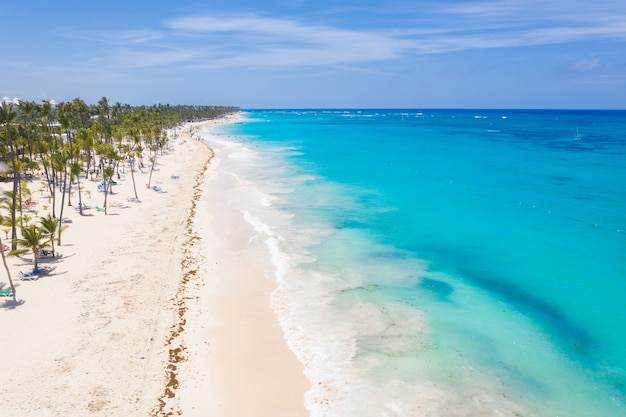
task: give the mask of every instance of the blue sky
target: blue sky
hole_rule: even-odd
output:
[[[160,103],[239,106],[246,108],[557,108],[626,109],[626,1],[622,0],[425,0],[350,1],[336,0],[195,1],[183,0],[120,1],[48,0],[16,1],[2,0],[2,39],[0,43],[0,96],[38,101],[45,99],[64,101],[79,97],[92,105],[102,96],[131,105]]]

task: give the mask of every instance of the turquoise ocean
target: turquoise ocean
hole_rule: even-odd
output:
[[[306,404],[312,417],[413,416],[546,416],[577,417],[626,416],[626,111],[426,110],[245,110],[241,122],[206,129],[203,133],[221,161],[219,169],[232,175],[240,186],[223,196],[254,228],[268,249],[274,266],[267,275],[279,285],[271,300],[290,346],[304,366],[312,387],[306,394]]]

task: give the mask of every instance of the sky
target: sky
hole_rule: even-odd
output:
[[[177,104],[237,106],[246,109],[273,108],[509,108],[573,109],[626,109],[626,0],[349,0],[279,0],[249,1],[227,0],[114,0],[100,1],[70,0],[0,0],[0,96],[35,101],[47,100],[68,101],[78,97],[93,105],[103,96],[111,102],[134,105]]]

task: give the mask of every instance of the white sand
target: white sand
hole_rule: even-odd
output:
[[[17,304],[10,298],[0,298],[0,325],[2,330],[0,380],[0,417],[45,416],[163,416],[168,415],[232,417],[262,416],[287,417],[307,416],[302,397],[308,386],[300,364],[288,349],[277,319],[269,305],[274,284],[265,278],[263,255],[243,253],[238,243],[251,232],[239,214],[220,203],[219,188],[214,179],[219,177],[219,156],[207,164],[212,152],[206,145],[189,138],[172,140],[170,152],[158,159],[152,182],[166,192],[156,192],[145,187],[149,173],[135,173],[140,202],[127,202],[127,198],[134,195],[130,172],[115,186],[106,215],[94,208],[104,204],[104,194],[96,192],[96,182],[84,181],[83,202],[92,207],[85,217],[66,207],[63,215],[71,220],[58,249],[62,259],[41,264],[55,267],[51,274],[36,281],[21,281],[16,273],[31,269],[30,256],[8,259],[17,289]],[[40,192],[40,180],[29,185],[36,201],[37,217],[45,215],[46,196]],[[7,285],[6,272],[0,271],[0,285]],[[74,206],[78,203],[77,193],[72,197]]]

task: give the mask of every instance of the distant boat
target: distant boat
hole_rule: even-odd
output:
[[[581,140],[583,138],[580,136],[579,129],[580,128],[577,128],[575,139],[577,141]]]

